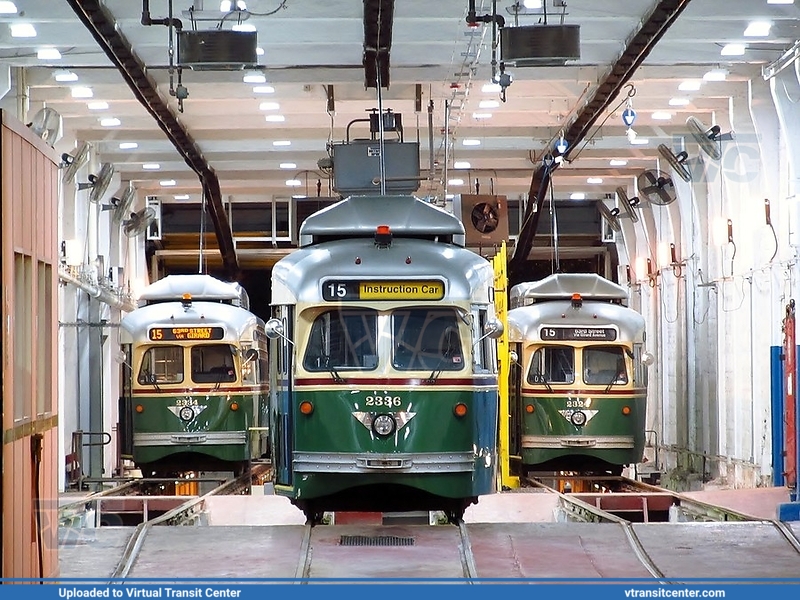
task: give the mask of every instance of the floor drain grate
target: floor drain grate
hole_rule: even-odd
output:
[[[340,546],[414,546],[414,537],[384,536],[372,536],[350,535],[344,535],[340,537]]]

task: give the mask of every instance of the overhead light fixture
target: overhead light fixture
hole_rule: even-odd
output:
[[[492,117],[492,113],[473,113],[473,118],[477,120],[483,120],[488,119]]]
[[[470,169],[471,165],[469,162],[465,161],[455,161],[453,165],[454,170],[455,169]]]
[[[0,14],[16,14],[18,11],[16,5],[12,1],[0,1]]]
[[[257,28],[254,25],[246,23],[241,23],[233,25],[232,30],[239,32],[256,32]]]
[[[746,37],[765,37],[769,36],[772,23],[768,21],[756,21],[749,23],[743,34]]]
[[[78,80],[78,75],[71,71],[62,69],[54,72],[53,76],[56,81],[63,82],[69,82]]]
[[[745,54],[746,50],[746,45],[738,43],[729,43],[724,46],[721,51],[721,55],[726,56],[740,56]]]
[[[125,150],[138,148],[138,143],[134,142],[123,142],[119,144],[119,149]]]
[[[613,159],[609,161],[609,165],[612,166],[623,166],[627,165],[628,161],[623,159]]]
[[[705,81],[725,81],[728,73],[728,71],[723,69],[714,69],[707,72],[702,76]]]
[[[586,196],[585,193],[581,192],[575,192],[570,195],[570,199],[573,200],[584,200]]]
[[[42,48],[37,51],[37,59],[42,60],[57,60],[63,58],[59,50],[55,48]]]
[[[74,98],[89,98],[93,97],[93,92],[91,88],[81,86],[71,87],[71,96]]]
[[[652,119],[657,120],[669,120],[672,118],[673,114],[669,112],[661,111],[656,111],[651,114]]]
[[[457,178],[453,178],[455,179],[449,179],[448,182],[449,185],[459,186],[464,184],[464,183],[463,179]]]
[[[159,163],[145,163],[142,165],[142,169],[147,170],[158,170],[161,168]]]
[[[284,163],[280,163],[279,167],[282,169],[296,169],[297,167],[296,163],[293,163],[288,162]]]
[[[523,0],[523,6],[528,9],[541,9],[543,6],[543,0]]]
[[[637,137],[630,142],[633,145],[645,145],[649,144],[649,139],[647,138]]]
[[[298,187],[302,185],[302,181],[295,179],[288,179],[290,180],[286,180],[285,184],[290,187]]]
[[[283,122],[285,121],[285,117],[284,115],[276,114],[271,114],[269,115],[265,115],[265,121],[268,122]]]
[[[592,184],[599,184],[603,183],[603,178],[597,177],[591,177],[587,178],[587,183]]]
[[[498,108],[499,106],[499,102],[494,100],[484,100],[479,103],[479,108],[484,109],[494,108]]]
[[[33,25],[29,23],[14,23],[9,25],[11,32],[11,37],[23,37],[28,38],[37,36],[37,33]]]
[[[291,141],[285,140],[277,140],[272,142],[272,145],[278,147],[286,146],[290,146],[291,145]]]
[[[263,56],[265,52],[263,48],[262,47],[258,47],[257,46],[256,51],[257,56]]]
[[[164,180],[160,181],[160,185],[163,187],[169,187],[176,186],[176,181],[171,179],[172,180]]]
[[[117,118],[112,117],[110,118],[104,118],[100,120],[101,126],[106,127],[115,127],[120,125],[121,121]]]
[[[462,145],[465,146],[477,146],[481,145],[481,141],[477,139],[466,139],[462,140]]]
[[[262,86],[257,86],[253,87],[253,92],[257,94],[271,94],[275,92],[274,87],[267,85]]]
[[[782,5],[794,4],[794,0],[767,0],[767,4]]]
[[[263,102],[259,105],[259,109],[265,111],[274,110],[278,110],[280,107],[279,103],[275,102]]]
[[[191,195],[185,194],[181,195],[174,195],[174,199],[177,200],[189,200]]]
[[[243,82],[248,83],[266,83],[266,78],[264,74],[257,71],[247,71],[243,77]]]
[[[498,93],[502,91],[502,87],[498,83],[491,82],[482,85],[481,91],[485,93]]]
[[[94,102],[90,102],[86,104],[89,110],[105,110],[109,108],[108,102],[103,101],[98,101]]]
[[[690,101],[688,98],[678,97],[674,97],[669,100],[668,104],[671,106],[685,106],[689,105]]]
[[[226,13],[231,11],[232,7],[232,1],[230,0],[222,0],[220,3],[220,11]]]
[[[702,81],[697,79],[693,79],[691,80],[686,80],[679,84],[678,89],[681,91],[696,91],[700,89]]]

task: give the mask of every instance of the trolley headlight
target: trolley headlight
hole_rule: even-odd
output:
[[[584,425],[587,421],[587,417],[585,413],[581,411],[575,411],[570,415],[570,420],[575,426],[580,427]]]
[[[375,433],[380,436],[388,436],[394,433],[396,429],[396,424],[395,419],[391,416],[386,414],[382,414],[375,417],[372,422],[372,428]]]
[[[179,413],[179,417],[183,420],[188,422],[193,419],[195,415],[194,410],[190,407],[182,407]]]

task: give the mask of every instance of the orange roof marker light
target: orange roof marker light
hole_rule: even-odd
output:
[[[582,305],[582,298],[580,294],[578,293],[573,293],[571,299],[571,304],[573,308],[577,309],[581,307]]]
[[[375,240],[375,245],[381,248],[387,248],[391,246],[392,240],[392,235],[390,227],[387,225],[379,225],[376,229],[374,238]]]
[[[184,309],[188,309],[192,304],[192,295],[189,293],[184,293],[182,296],[181,302]]]

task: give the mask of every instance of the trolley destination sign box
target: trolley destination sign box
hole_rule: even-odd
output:
[[[220,340],[224,338],[224,329],[221,327],[156,327],[149,329],[149,339],[152,341],[164,341],[205,340]]]
[[[322,296],[325,301],[339,302],[343,301],[384,300],[441,300],[444,296],[444,283],[439,280],[327,280],[322,282]]]
[[[578,341],[582,340],[605,341],[614,341],[617,337],[616,329],[612,328],[569,327],[542,327],[540,330],[540,336],[542,340],[563,340]]]

